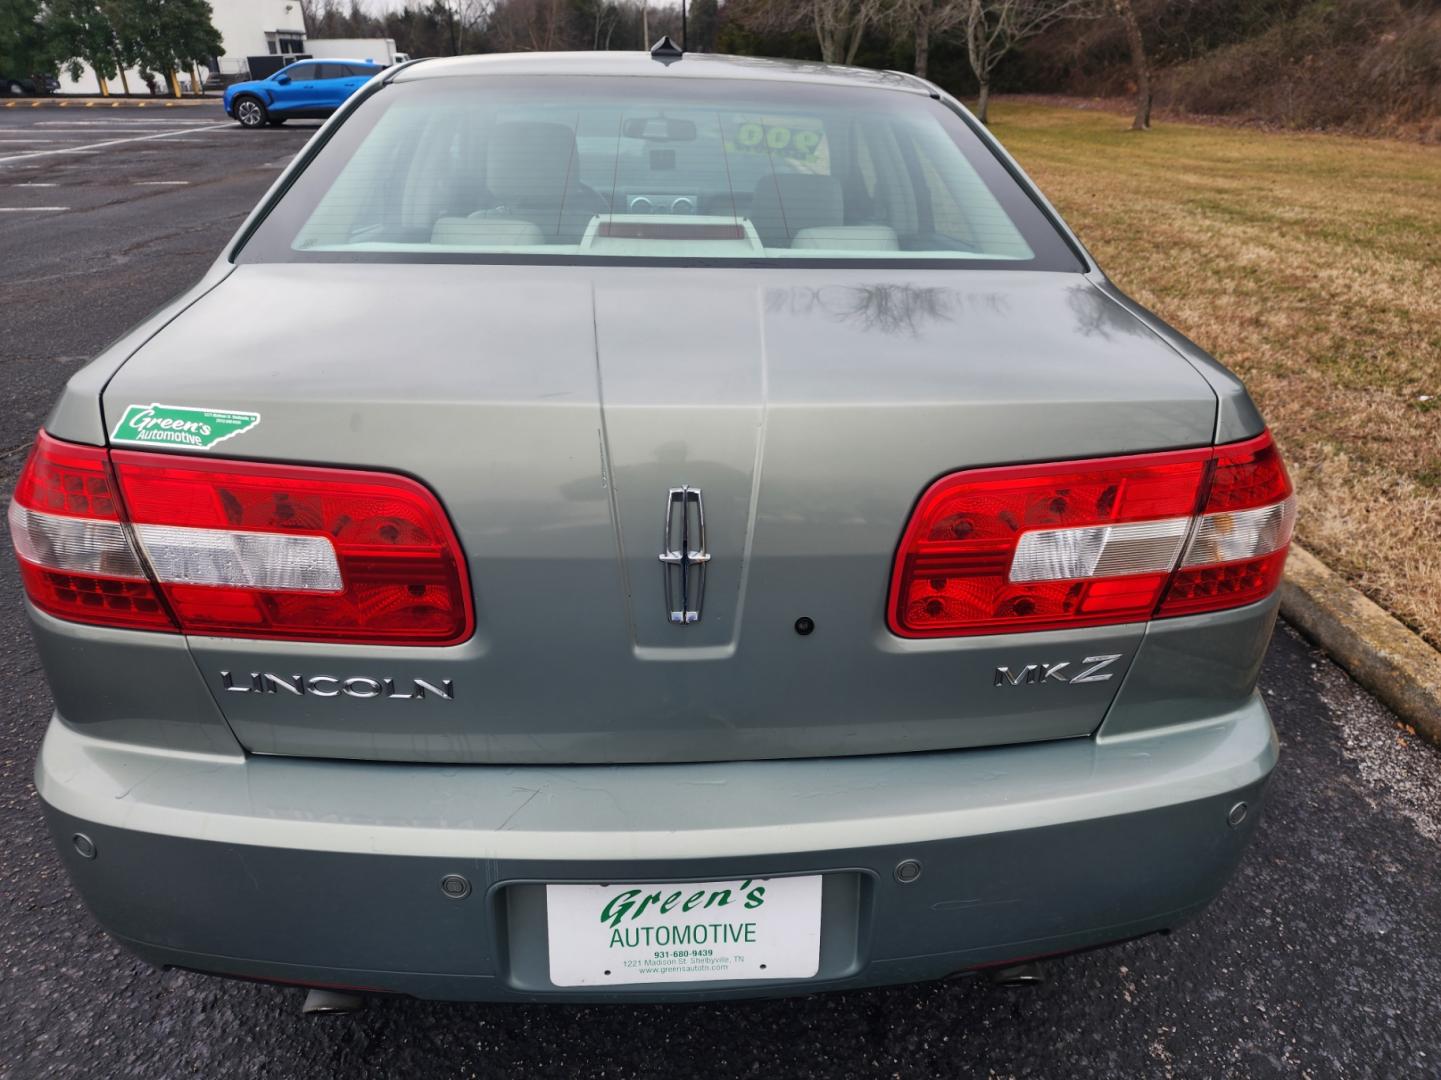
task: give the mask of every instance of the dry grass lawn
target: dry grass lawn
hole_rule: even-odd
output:
[[[993,130],[1040,185],[1118,285],[1206,348],[1246,380],[1282,447],[1299,491],[1301,541],[1435,645],[1441,648],[1441,148],[1328,135],[1275,134],[1251,129],[1166,123],[1145,134],[1130,133],[1123,115],[1003,99],[993,110]]]

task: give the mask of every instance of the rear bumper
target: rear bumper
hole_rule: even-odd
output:
[[[1254,827],[1278,747],[1266,710],[1254,695],[1244,707],[1212,721],[1145,735],[946,753],[840,759],[661,766],[493,767],[409,766],[168,752],[95,740],[53,720],[37,764],[37,784],[60,854],[85,901],[110,933],[152,962],[251,977],[355,986],[435,998],[483,1000],[684,1000],[806,992],[929,979],[1024,957],[1076,950],[1175,926],[1204,907],[1227,881]],[[579,991],[554,989],[546,974],[544,881],[706,881],[797,873],[825,873],[820,974],[812,980],[687,984]],[[440,880],[463,874],[473,891],[458,901],[442,894]],[[893,872],[904,859],[922,863],[920,880],[901,885]],[[95,858],[82,858],[72,838],[80,832],[94,842]],[[1230,810],[1244,800],[1251,810],[1240,826],[1227,824]]]

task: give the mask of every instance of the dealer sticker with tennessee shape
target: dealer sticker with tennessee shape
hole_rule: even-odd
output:
[[[557,987],[580,987],[638,983],[812,978],[818,973],[822,894],[822,876],[812,876],[691,883],[580,885],[552,884],[546,888],[550,978]]]
[[[148,405],[129,405],[111,434],[111,442],[151,447],[190,450],[208,450],[223,441],[251,430],[261,421],[260,413],[152,403]]]

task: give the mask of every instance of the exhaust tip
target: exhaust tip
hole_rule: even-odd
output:
[[[986,974],[989,982],[994,986],[1013,989],[1038,987],[1046,983],[1047,978],[1043,968],[1037,962],[1026,962],[988,970]]]
[[[343,1014],[361,1011],[365,1008],[365,1000],[362,996],[324,988],[313,988],[308,990],[302,1010],[302,1015],[331,1014]]]

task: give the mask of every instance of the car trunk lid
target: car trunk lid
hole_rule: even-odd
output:
[[[1217,401],[1203,378],[1140,323],[1076,273],[608,268],[247,264],[163,331],[122,368],[103,394],[110,425],[132,405],[156,402],[259,413],[260,423],[206,453],[271,461],[399,470],[438,493],[465,548],[476,609],[476,636],[451,648],[340,645],[191,637],[190,650],[239,739],[251,752],[434,762],[664,762],[924,751],[1085,736],[1098,726],[1142,637],[1144,624],[951,639],[903,640],[886,630],[885,604],[896,544],[919,494],[936,476],[958,469],[1209,444]],[[705,515],[704,592],[689,568],[695,622],[672,622],[678,579],[672,552],[698,553],[698,509]],[[997,673],[1062,662],[1103,665],[1088,682],[1013,682]],[[681,509],[690,513],[690,543],[678,544]],[[351,684],[366,692],[310,693]]]

